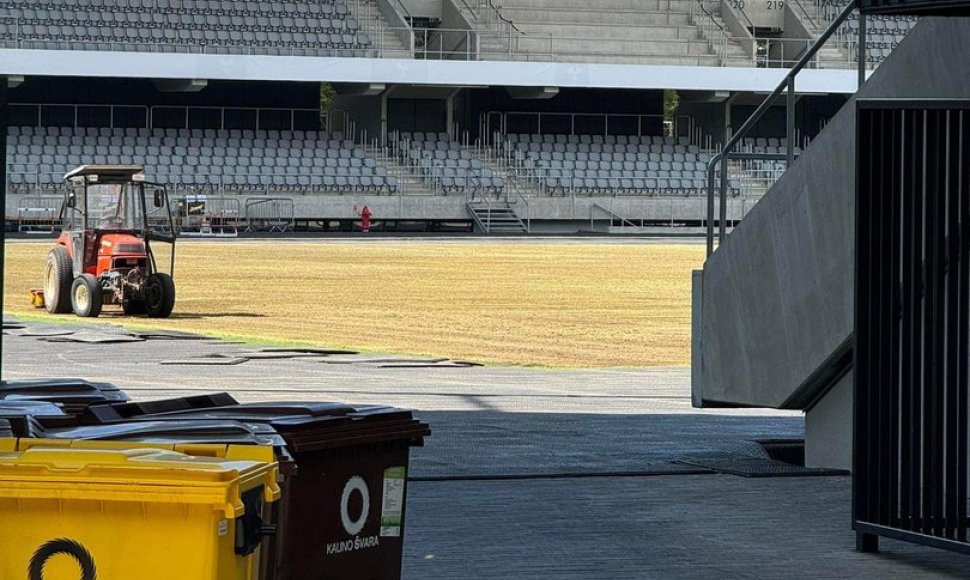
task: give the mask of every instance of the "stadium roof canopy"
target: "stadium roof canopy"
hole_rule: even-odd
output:
[[[0,76],[103,77],[152,79],[184,79],[353,83],[379,83],[395,85],[564,87],[634,89],[669,89],[692,91],[770,92],[779,84],[788,69],[589,64],[534,62],[458,61],[358,58],[317,58],[307,57],[111,52],[12,49],[0,52]],[[851,94],[856,90],[857,74],[855,70],[804,70],[797,78],[796,90],[801,93]]]

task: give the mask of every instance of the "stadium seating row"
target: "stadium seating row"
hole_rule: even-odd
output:
[[[8,176],[13,192],[30,192],[58,187],[68,169],[81,164],[133,164],[145,166],[147,178],[182,188],[197,189],[232,189],[236,191],[267,190],[297,192],[350,192],[354,191],[395,192],[399,182],[373,158],[340,135],[309,131],[180,131],[169,129],[103,129],[59,127],[40,128],[14,127],[10,132],[8,155]]]
[[[324,0],[320,2],[238,2],[161,0],[154,8],[145,8],[145,4],[157,4],[134,0],[64,0],[40,2],[21,2],[13,0],[0,0],[0,39],[7,47],[84,50],[126,50],[140,52],[207,52],[233,54],[254,54],[316,56],[370,56],[368,49],[375,43],[361,28],[344,0]]]
[[[873,15],[868,17],[866,23],[866,58],[868,62],[876,64],[881,63],[903,39],[906,35],[916,24],[918,20],[914,17]],[[851,53],[857,42],[859,27],[859,22],[857,14],[853,13],[843,26],[841,37],[843,49]],[[822,16],[829,21],[844,9],[846,2],[842,0],[825,0],[821,5]]]
[[[185,192],[288,193],[401,192],[398,174],[390,174],[395,162],[373,156],[338,132],[119,128],[23,127],[9,128],[8,179],[12,193],[35,193],[60,188],[65,172],[80,164],[135,164],[145,166],[148,178]],[[709,154],[681,139],[659,137],[583,136],[561,142],[557,135],[508,135],[497,149],[470,147],[449,139],[447,134],[392,133],[389,138],[394,159],[422,182],[425,188],[403,193],[503,193],[511,178],[533,185],[538,193],[608,195],[695,195],[707,188],[706,173]],[[745,150],[779,151],[785,140],[746,141]],[[733,192],[738,194],[741,185],[734,178],[729,182]]]
[[[539,189],[555,194],[583,193],[590,194],[651,195],[698,195],[707,187],[706,170],[710,156],[684,138],[654,136],[594,135],[596,136],[511,134],[500,140],[511,164],[519,175],[535,184]],[[732,190],[739,194],[740,184],[732,180]]]

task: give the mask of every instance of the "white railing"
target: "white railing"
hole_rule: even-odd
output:
[[[242,224],[242,204],[238,198],[207,195],[191,195],[177,196],[172,199],[172,212],[177,231],[183,236],[232,237],[237,235]]]
[[[701,37],[707,44],[709,49],[719,59],[721,66],[725,65],[728,45],[730,41],[728,32],[723,25],[716,20],[715,15],[718,9],[714,3],[705,6],[703,0],[697,0],[689,3],[689,21],[697,27]]]
[[[757,67],[764,68],[791,68],[812,45],[816,39],[776,38],[755,37],[755,62]],[[849,68],[856,65],[850,56],[844,51],[840,51],[840,56],[836,59],[823,59],[821,53],[817,53],[805,67],[810,69],[829,68]]]
[[[88,124],[81,124],[81,118],[101,117],[104,129],[146,129],[156,131],[171,129],[183,130],[298,131],[300,126],[306,126],[317,121],[323,129],[309,131],[314,132],[343,129],[329,127],[331,117],[342,127],[346,127],[348,112],[341,110],[333,110],[329,114],[318,109],[259,107],[227,107],[184,105],[111,105],[64,103],[37,103],[26,102],[8,104],[20,120],[29,115],[36,120],[31,126],[21,122],[10,127],[44,127],[44,112],[61,119],[65,118],[65,111],[71,119],[70,123],[56,124],[58,128],[67,127],[77,129],[91,128]],[[155,111],[174,111],[180,119],[182,127],[176,127],[171,115],[161,127],[155,127]],[[227,124],[227,115],[247,115],[252,117],[252,123],[244,128],[238,119]],[[190,122],[190,116],[199,115],[207,116],[205,129],[195,129]],[[273,116],[271,128],[260,128],[267,116]],[[142,119],[134,128],[131,115],[135,110]],[[297,122],[297,115],[310,115],[314,121]],[[127,123],[117,124],[114,120],[123,115]],[[211,126],[217,120],[218,127]]]
[[[20,199],[17,206],[17,226],[18,232],[24,233],[39,234],[52,233],[59,224],[60,211],[63,200],[62,196],[26,196]]]
[[[491,140],[495,144],[502,144],[505,140],[504,136],[510,133],[570,135],[600,135],[604,137],[612,135],[655,135],[661,132],[670,137],[686,137],[693,142],[697,140],[699,130],[691,116],[680,115],[670,119],[663,115],[650,114],[596,113],[523,112],[490,111],[481,115],[479,121],[479,133]]]

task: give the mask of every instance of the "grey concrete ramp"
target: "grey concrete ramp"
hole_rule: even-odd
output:
[[[850,101],[706,263],[702,275],[694,278],[695,311],[692,388],[696,406],[749,406],[808,409],[845,373],[853,313],[855,101]],[[865,84],[858,96],[866,98],[967,98],[970,94],[970,20],[963,18],[924,18]]]

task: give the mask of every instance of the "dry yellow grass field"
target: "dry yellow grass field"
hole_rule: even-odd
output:
[[[161,321],[123,317],[107,307],[99,321],[179,330],[259,341],[342,347],[372,351],[432,355],[496,363],[561,367],[610,367],[688,365],[690,344],[690,272],[703,264],[704,247],[697,245],[578,243],[461,243],[438,241],[344,243],[248,241],[228,243],[181,243],[175,277],[179,294],[173,318]],[[6,312],[19,315],[49,316],[28,306],[28,289],[41,287],[41,271],[50,243],[9,243],[6,248]],[[68,314],[56,318],[65,321],[79,320]]]

